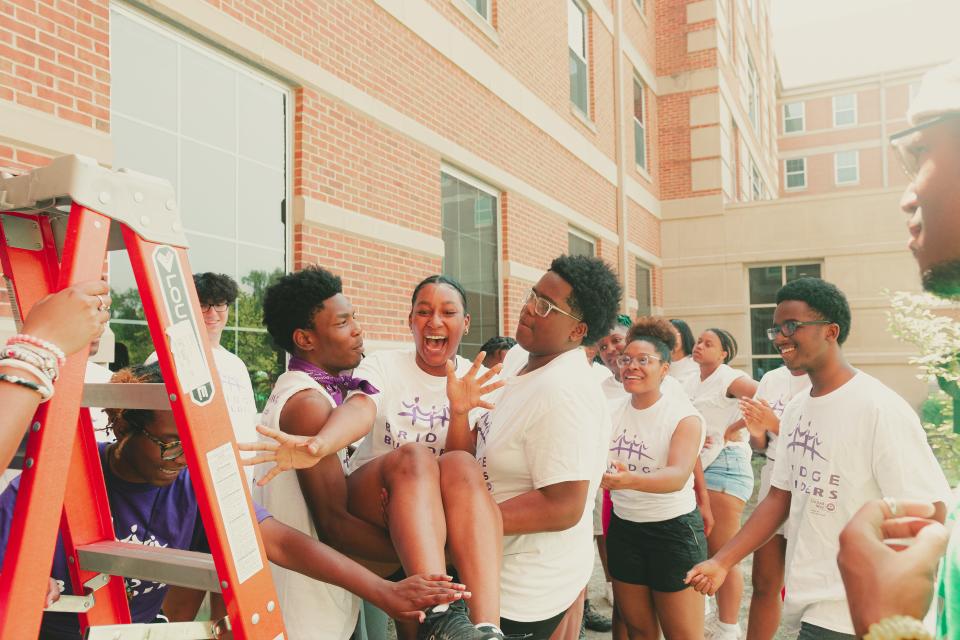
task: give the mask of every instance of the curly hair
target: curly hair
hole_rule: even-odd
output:
[[[727,353],[726,357],[724,358],[723,363],[727,364],[735,358],[738,350],[738,344],[736,340],[730,332],[726,330],[718,328],[709,328],[705,331],[710,331],[716,335],[721,345],[721,349]]]
[[[324,301],[337,294],[342,293],[342,283],[341,278],[318,266],[311,265],[297,272],[285,275],[280,278],[265,291],[263,306],[263,321],[271,338],[277,346],[290,353],[294,352],[293,334],[296,329],[313,329],[313,315],[323,308]]]
[[[414,289],[411,298],[411,307],[415,305],[418,294],[424,287],[430,284],[442,284],[447,285],[456,290],[461,298],[464,314],[468,314],[467,305],[467,298],[466,293],[462,285],[455,279],[445,275],[435,274],[421,280]]]
[[[695,343],[695,339],[692,331],[687,323],[681,319],[671,319],[670,322],[677,330],[681,339],[681,346],[685,357],[691,355]]]
[[[552,261],[549,270],[557,274],[572,287],[572,293],[567,302],[571,308],[587,326],[587,332],[583,340],[583,344],[591,344],[607,335],[617,319],[617,311],[622,289],[612,268],[600,258],[580,255],[561,255]]]
[[[198,298],[201,304],[216,304],[225,303],[231,306],[238,297],[239,291],[237,282],[228,275],[208,272],[194,274],[194,283],[198,294]]]
[[[153,422],[155,410],[139,409],[104,408],[108,421],[108,428],[112,429],[119,440],[127,435],[141,430]],[[110,382],[120,384],[143,383],[164,383],[158,362],[145,365],[136,365],[132,367],[121,369],[112,376]]]
[[[664,363],[669,363],[671,354],[676,345],[676,337],[668,320],[662,317],[652,316],[639,317],[627,333],[625,344],[640,340],[653,344]]]
[[[805,303],[824,320],[837,324],[839,328],[838,343],[843,344],[848,337],[851,326],[851,314],[849,304],[843,292],[833,284],[816,277],[803,277],[788,283],[779,289],[776,295],[776,303],[793,300]]]

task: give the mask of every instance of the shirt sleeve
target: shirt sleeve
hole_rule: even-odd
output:
[[[13,512],[19,489],[20,479],[19,474],[7,487],[0,495],[0,568],[2,566],[12,524]]]
[[[900,397],[893,397],[890,402],[880,405],[877,409],[873,448],[872,471],[884,496],[912,500],[951,503],[949,486],[940,466],[931,449],[916,413]]]
[[[583,399],[569,396],[558,402],[551,403],[527,429],[524,435],[524,452],[527,458],[533,486],[538,489],[560,482],[590,480],[596,475],[595,460],[593,454],[596,450],[597,429],[602,427],[596,423],[600,418],[609,421],[609,414],[602,405],[593,409]]]
[[[375,404],[377,411],[379,412],[382,398],[388,393],[389,380],[385,370],[384,361],[384,351],[365,357],[353,372],[353,376],[367,381],[375,387],[380,393],[369,395],[360,390],[354,390],[349,392],[344,400],[348,399],[357,394],[362,394],[367,395]],[[400,372],[393,371],[393,375],[398,375]]]

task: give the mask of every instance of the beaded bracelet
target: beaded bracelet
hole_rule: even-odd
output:
[[[17,360],[29,363],[41,369],[45,375],[52,382],[56,381],[59,376],[59,369],[55,357],[47,351],[38,352],[38,348],[31,348],[24,344],[15,344],[4,348],[0,353],[4,358]]]
[[[53,388],[53,383],[49,377],[39,368],[28,362],[12,358],[4,358],[0,360],[0,366],[20,369],[26,371],[38,379],[39,384],[48,388]]]
[[[5,382],[14,384],[28,388],[38,393],[41,397],[41,403],[48,401],[53,395],[53,388],[45,388],[35,382],[18,376],[0,373],[0,382]]]
[[[59,366],[63,366],[66,360],[66,356],[62,350],[58,346],[51,342],[26,334],[16,334],[7,340],[7,346],[20,343],[36,346],[51,352],[57,359]]]

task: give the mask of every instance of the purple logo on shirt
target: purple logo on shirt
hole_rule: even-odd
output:
[[[409,411],[400,411],[397,415],[411,418],[410,426],[417,426],[421,420],[423,424],[433,430],[438,422],[441,428],[446,427],[449,420],[449,409],[446,405],[439,410],[433,404],[428,412],[419,405],[420,397],[415,397],[412,403],[400,402]]]
[[[801,459],[805,454],[809,454],[811,460],[818,458],[825,461],[827,460],[816,448],[823,444],[819,436],[818,432],[814,432],[811,427],[811,421],[807,420],[807,430],[801,429],[800,421],[790,433],[791,442],[787,445],[787,449],[792,449],[797,448],[801,449]]]
[[[642,441],[638,441],[634,439],[627,440],[626,433],[622,433],[618,438],[613,441],[613,445],[610,449],[610,452],[619,455],[625,453],[628,462],[634,455],[639,461],[645,458],[653,461],[653,457],[644,452],[650,448]]]

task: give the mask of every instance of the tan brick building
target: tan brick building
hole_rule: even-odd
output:
[[[91,156],[108,165],[131,168],[171,179],[181,201],[194,269],[229,272],[245,290],[223,340],[248,363],[261,394],[281,365],[259,324],[259,296],[269,274],[317,262],[343,275],[347,292],[359,309],[372,349],[404,343],[410,291],[419,278],[443,270],[465,283],[474,320],[468,352],[496,333],[513,333],[518,298],[560,252],[593,252],[614,264],[626,288],[625,310],[686,316],[698,330],[720,321],[749,345],[748,305],[744,287],[753,260],[806,260],[795,244],[777,254],[765,217],[755,233],[769,252],[754,255],[728,229],[730,221],[766,204],[752,203],[781,192],[786,146],[802,139],[783,137],[767,0],[321,0],[317,2],[200,0],[0,0],[0,165],[24,170],[65,152]],[[126,295],[132,280],[123,254],[110,257],[110,276],[118,299],[113,330],[136,356],[149,347],[135,301]],[[737,363],[746,367],[753,355],[747,348]],[[0,331],[11,331],[13,322],[0,316]],[[816,188],[811,154],[810,195]],[[810,145],[831,146],[840,142],[813,140]],[[820,109],[811,96],[810,119]]]

